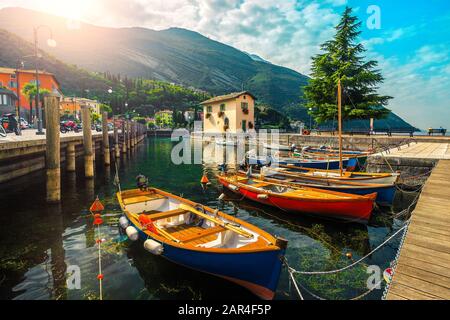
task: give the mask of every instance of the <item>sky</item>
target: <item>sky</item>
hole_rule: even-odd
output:
[[[34,9],[98,25],[114,27],[140,26],[158,30],[173,27],[181,27],[199,32],[210,38],[233,46],[241,50],[256,54],[273,63],[291,68],[307,75],[310,73],[311,56],[320,52],[320,44],[334,36],[334,27],[345,7],[350,5],[362,22],[360,41],[365,45],[367,58],[377,60],[385,80],[378,92],[395,97],[388,107],[407,121],[422,129],[441,126],[450,129],[450,0],[411,1],[403,0],[254,0],[29,0],[0,0],[0,7],[16,6]]]

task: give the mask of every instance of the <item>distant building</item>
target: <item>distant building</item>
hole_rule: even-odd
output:
[[[254,95],[247,91],[243,91],[215,97],[200,103],[203,107],[203,131],[209,133],[230,133],[245,132],[254,129],[254,103],[256,99]]]
[[[76,119],[81,119],[81,105],[85,104],[89,106],[94,113],[100,113],[101,111],[100,109],[101,103],[96,100],[86,99],[88,98],[70,97],[65,97],[60,100],[60,111],[61,115],[67,114],[68,115],[73,115]]]
[[[9,113],[16,113],[16,104],[17,98],[16,93],[8,89],[0,87],[0,115],[3,115]]]
[[[36,77],[35,70],[25,70],[21,69],[17,70],[13,68],[6,68],[0,67],[0,87],[5,87],[13,92],[18,96],[20,103],[21,116],[30,117],[30,102],[27,96],[23,95],[22,93],[24,86],[28,83],[36,83]],[[53,74],[43,71],[38,71],[39,77],[39,89],[46,89],[52,93],[62,95],[59,82]],[[33,114],[36,114],[36,108],[33,100]],[[17,79],[19,83],[19,90],[17,90]]]

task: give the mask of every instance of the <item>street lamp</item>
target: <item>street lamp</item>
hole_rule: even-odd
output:
[[[308,109],[310,113],[310,126],[309,128],[311,131],[312,127],[312,118],[311,111],[314,109],[310,108]]]
[[[36,83],[36,92],[35,101],[36,107],[38,111],[38,131],[35,133],[38,135],[43,135],[44,133],[42,129],[42,109],[40,106],[39,83],[38,60],[38,39],[37,35],[39,30],[44,27],[48,29],[50,32],[50,37],[47,41],[48,46],[52,47],[56,47],[56,42],[53,38],[52,30],[49,26],[45,25],[40,25],[34,28],[34,43],[35,65],[35,69],[36,75],[35,73]]]

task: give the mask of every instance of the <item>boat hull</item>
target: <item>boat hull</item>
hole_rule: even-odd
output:
[[[297,199],[282,197],[272,194],[267,195],[266,199],[257,196],[262,193],[243,188],[230,188],[230,183],[224,179],[218,178],[221,184],[232,191],[241,195],[248,199],[283,210],[284,211],[295,213],[307,213],[312,215],[323,216],[339,219],[349,220],[361,222],[366,222],[370,219],[373,208],[373,200],[368,198],[364,201],[328,201]]]
[[[392,206],[394,199],[396,191],[395,185],[391,184],[380,186],[374,185],[370,186],[362,185],[364,186],[345,185],[344,183],[341,185],[334,184],[329,185],[317,184],[312,181],[285,181],[282,177],[279,179],[276,174],[275,176],[266,176],[267,181],[273,182],[281,184],[290,184],[295,185],[301,187],[308,187],[315,188],[332,191],[345,193],[359,195],[367,195],[377,193],[376,202],[381,205],[386,206]],[[254,174],[253,177],[258,178],[258,175]]]
[[[203,272],[226,279],[246,288],[262,299],[266,300],[270,300],[274,297],[282,268],[282,258],[285,253],[285,249],[237,253],[209,252],[192,250],[171,245],[168,243],[161,243],[164,249],[161,256],[175,263],[191,269]],[[131,219],[128,219],[131,225],[135,227],[139,233],[139,238],[144,241],[149,238],[159,242],[141,230],[139,226],[135,225]]]
[[[249,160],[249,164],[255,165],[264,166],[274,163],[274,164],[294,166],[295,167],[309,168],[318,169],[331,169],[329,170],[339,169],[339,160],[333,160],[329,161],[311,160],[305,159],[305,160],[290,158],[282,158],[280,159],[272,158],[271,157],[269,161],[266,157],[250,157]],[[346,167],[348,164],[348,159],[343,159],[343,167]]]

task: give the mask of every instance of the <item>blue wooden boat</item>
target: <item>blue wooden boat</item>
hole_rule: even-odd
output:
[[[276,290],[282,266],[282,261],[288,241],[273,236],[251,224],[213,209],[155,188],[145,188],[122,191],[117,193],[117,197],[124,214],[119,220],[121,226],[131,240],[142,240],[145,249],[153,254],[161,256],[173,262],[192,269],[218,276],[241,285],[263,299],[273,299]]]
[[[260,156],[248,155],[248,163],[252,165],[267,166],[274,164],[292,166],[297,167],[330,170],[339,169],[339,160],[337,159],[322,160],[301,158],[276,157],[270,156]],[[357,158],[342,159],[343,167],[351,167],[353,168],[357,166]]]

